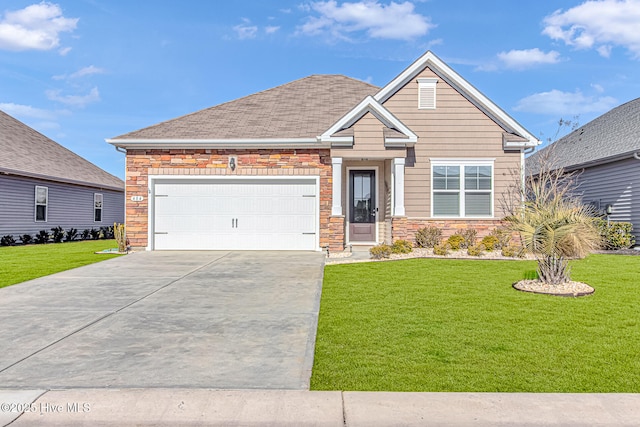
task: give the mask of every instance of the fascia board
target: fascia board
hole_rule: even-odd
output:
[[[146,149],[161,148],[197,148],[214,149],[218,148],[233,149],[286,148],[326,148],[329,146],[315,138],[283,139],[276,139],[271,139],[107,139],[106,142],[117,147],[126,148],[142,148]]]

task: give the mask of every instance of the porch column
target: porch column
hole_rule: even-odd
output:
[[[342,158],[332,157],[332,215],[341,215],[343,214],[341,201],[342,203]]]
[[[394,197],[393,216],[405,216],[404,197],[404,185],[405,187],[404,178],[405,158],[394,158],[393,161],[394,187]]]

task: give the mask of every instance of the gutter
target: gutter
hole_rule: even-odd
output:
[[[633,155],[633,156],[636,160],[640,160],[640,150],[639,152],[635,152]]]

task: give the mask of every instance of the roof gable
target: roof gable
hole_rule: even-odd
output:
[[[0,158],[0,173],[4,173],[54,181],[118,190],[124,190],[124,182],[33,129],[0,110],[0,150],[2,154]]]
[[[378,119],[385,127],[385,145],[413,145],[417,140],[417,135],[413,132],[389,111],[371,96],[368,96],[334,124],[320,136],[320,140],[324,142],[330,142],[335,146],[347,146],[353,144],[353,133],[349,136],[345,136],[345,130],[349,129],[366,114],[370,113]]]
[[[509,139],[509,146],[505,145],[505,149],[514,149],[534,147],[540,144],[539,140],[499,107],[430,51],[424,54],[389,83],[382,88],[372,97],[381,104],[383,104],[409,82],[416,78],[427,67],[478,108],[501,127],[509,134],[516,136]]]

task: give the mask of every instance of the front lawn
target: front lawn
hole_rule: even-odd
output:
[[[52,244],[0,247],[0,288],[66,270],[112,258],[119,255],[98,255],[93,252],[117,247],[116,240],[92,240],[84,241]]]
[[[537,265],[531,261],[501,261],[426,259],[326,266],[325,272],[311,388],[315,390],[342,390],[471,392],[640,392],[640,256],[593,255],[572,264],[573,279],[591,284],[597,290],[591,297],[569,298],[524,293],[512,289],[511,284],[531,275]]]

